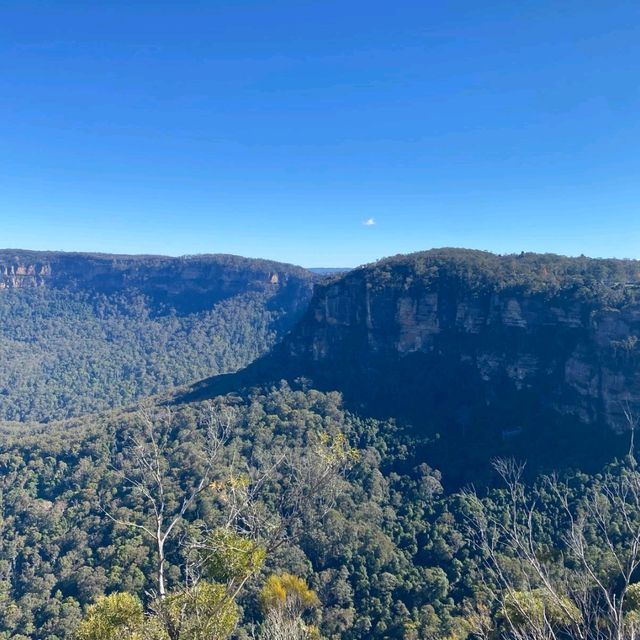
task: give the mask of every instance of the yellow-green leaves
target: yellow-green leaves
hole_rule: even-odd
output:
[[[319,445],[317,452],[321,459],[333,466],[349,465],[358,461],[360,455],[358,450],[350,446],[346,436],[342,432],[332,435],[325,432],[321,432],[317,434]]]
[[[258,572],[263,565],[266,555],[266,550],[254,541],[225,528],[218,528],[211,533],[200,548],[200,552],[204,570],[209,578],[218,582],[227,583],[232,580],[241,580]]]
[[[276,609],[286,609],[293,615],[300,615],[305,611],[316,607],[319,603],[318,597],[308,586],[304,579],[286,573],[279,576],[274,574],[268,578],[260,593],[260,605],[264,612]]]
[[[75,640],[144,640],[144,613],[142,603],[136,596],[126,593],[116,593],[111,595],[99,598],[96,603],[88,608],[85,618],[75,633]]]
[[[166,623],[175,629],[179,629],[179,640],[224,640],[230,636],[238,622],[238,610],[236,605],[227,594],[224,585],[201,582],[194,586],[180,592],[169,595],[162,604],[162,611],[165,617]]]
[[[640,583],[635,583],[628,586],[625,592],[625,609],[630,612],[632,611],[636,612],[640,612]]]
[[[170,594],[163,600],[156,603],[149,614],[145,614],[140,600],[135,596],[125,593],[117,593],[99,599],[95,604],[88,608],[85,618],[76,631],[74,640],[168,640],[173,637],[182,640],[226,640],[234,630],[238,620],[237,606],[227,594],[224,586],[205,582],[201,582],[184,590]]]
[[[546,624],[554,626],[568,626],[577,623],[581,620],[581,613],[574,603],[568,598],[564,596],[558,596],[543,588],[539,588],[531,591],[515,591],[506,596],[503,608],[502,615],[514,628],[525,629],[529,626],[542,627]]]

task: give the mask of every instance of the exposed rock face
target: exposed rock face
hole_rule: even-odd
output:
[[[11,260],[0,264],[0,289],[25,287],[42,286],[46,278],[51,275],[51,268],[49,264],[41,263],[28,263],[18,260]]]
[[[600,423],[620,432],[629,426],[624,411],[626,407],[640,415],[640,300],[636,300],[639,266],[633,261],[594,261],[546,256],[501,257],[475,252],[451,251],[419,254],[358,269],[341,278],[318,287],[307,314],[285,342],[280,355],[296,373],[306,375],[326,385],[369,394],[371,400],[401,410],[420,405],[423,414],[443,426],[448,422],[459,423],[470,407],[476,417],[483,406],[505,430],[528,421],[535,412],[548,409],[590,424]]]
[[[87,289],[109,293],[123,289],[137,289],[160,302],[167,302],[185,312],[206,309],[221,300],[247,290],[275,289],[291,293],[303,308],[310,297],[314,276],[302,268],[263,260],[255,260],[223,255],[206,255],[175,258],[158,256],[134,256],[0,250],[0,289],[41,287]]]
[[[476,481],[489,471],[489,460],[497,456],[512,456],[529,461],[528,470],[553,469],[571,466],[594,470],[615,455],[625,455],[630,444],[628,412],[640,423],[640,261],[600,260],[543,255],[498,256],[484,252],[444,249],[387,259],[317,285],[307,312],[277,348],[239,373],[209,379],[193,386],[187,397],[206,397],[283,378],[343,392],[350,407],[360,413],[399,418],[418,445],[413,463],[425,460],[444,472],[447,482],[458,485]]]

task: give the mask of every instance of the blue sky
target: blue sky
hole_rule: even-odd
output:
[[[503,252],[535,251],[640,258],[640,3],[615,1],[406,1],[298,0],[52,1],[6,0],[0,4],[0,247],[173,254],[224,252],[282,260],[310,266],[351,266],[388,255],[439,246],[463,246]]]

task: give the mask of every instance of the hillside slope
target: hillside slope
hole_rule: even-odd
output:
[[[503,531],[514,506],[487,463],[492,456],[510,454],[529,460],[528,470],[578,465],[595,473],[560,472],[557,495],[546,478],[537,480],[522,504],[535,510],[533,539],[564,585],[576,575],[576,561],[568,556],[566,502],[575,514],[584,513],[586,498],[605,499],[629,472],[638,480],[633,455],[602,470],[613,454],[630,451],[625,411],[637,416],[638,263],[528,255],[501,257],[479,252],[443,250],[389,259],[319,284],[308,309],[278,347],[243,370],[203,381],[190,389],[189,400],[169,394],[144,400],[140,405],[44,425],[0,424],[0,493],[3,497],[0,535],[0,637],[38,640],[71,639],[85,607],[102,594],[123,591],[144,597],[153,588],[157,558],[151,539],[105,515],[113,512],[142,521],[155,515],[135,487],[117,471],[149,414],[167,452],[166,469],[172,505],[197,476],[210,416],[233,416],[233,424],[216,472],[219,476],[186,513],[169,551],[167,573],[170,590],[181,586],[190,546],[182,543],[192,531],[219,523],[228,508],[224,479],[236,483],[239,469],[259,489],[258,512],[278,519],[291,479],[284,461],[301,462],[295,469],[311,469],[310,459],[331,460],[322,442],[355,448],[349,465],[339,475],[330,507],[312,499],[287,527],[283,541],[241,596],[242,615],[235,638],[248,638],[263,619],[258,593],[269,574],[287,572],[304,578],[318,594],[320,606],[313,614],[322,636],[334,640],[382,640],[416,638],[476,638],[478,614],[498,636],[504,619],[498,584],[468,527],[475,503],[468,492],[450,491],[471,480]],[[609,506],[604,533],[590,528],[592,556],[617,589],[606,536],[618,536],[625,546],[623,514]],[[576,382],[576,371],[599,380],[587,393]],[[236,323],[246,298],[241,294],[232,307]],[[640,514],[636,500],[630,526],[636,532]],[[296,383],[267,384],[284,378],[299,378]],[[276,470],[269,481],[263,482],[263,469]],[[153,297],[148,290],[142,297],[151,310]],[[71,286],[59,289],[68,302]],[[319,390],[310,387],[344,390],[344,394]],[[370,414],[397,416],[380,421]],[[504,561],[516,567],[508,549]],[[35,317],[43,309],[30,304]]]
[[[205,376],[239,369],[264,353],[287,332],[307,306],[315,277],[302,268],[273,262],[220,255],[179,257],[99,255],[0,250],[0,420],[45,421],[126,404],[142,396]]]
[[[376,415],[402,417],[428,438],[439,438],[435,463],[444,469],[452,465],[471,474],[475,463],[497,453],[512,452],[533,459],[539,451],[546,463],[554,456],[568,461],[583,446],[590,450],[596,441],[614,442],[610,432],[622,433],[630,427],[625,413],[640,414],[640,262],[567,258],[551,255],[496,256],[485,252],[443,249],[396,257],[363,267],[318,286],[306,314],[279,348],[235,378],[208,381],[193,390],[195,394],[215,393],[225,385],[251,384],[268,379],[309,377],[318,388],[342,390],[354,406],[365,407]]]

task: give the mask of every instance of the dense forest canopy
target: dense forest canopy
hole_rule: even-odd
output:
[[[364,273],[372,287],[410,287],[416,284],[427,286],[434,282],[455,283],[472,292],[492,291],[496,292],[511,291],[529,295],[543,294],[549,298],[560,294],[609,304],[622,301],[640,285],[640,260],[598,259],[584,256],[570,257],[553,254],[525,253],[500,255],[484,251],[449,248],[443,248],[389,257],[356,269],[346,278],[358,279]]]
[[[319,283],[306,313],[314,277],[283,265],[225,257],[180,259],[86,256],[66,273],[58,265],[74,256],[4,254],[0,303],[0,638],[11,640],[499,640],[632,640],[640,631],[640,472],[637,465],[636,367],[638,262],[530,255],[509,256],[448,249],[390,258]],[[599,378],[594,402],[611,404],[623,426],[615,435],[603,418],[589,422],[579,411],[592,388],[574,387],[577,373],[594,370]],[[171,387],[206,375],[234,371],[259,358],[248,370],[194,386],[189,394]],[[471,384],[472,366],[479,365],[486,396]],[[375,405],[371,390],[406,404]],[[563,383],[567,387],[557,403],[535,404],[536,397],[552,398]],[[476,483],[452,482],[453,471],[461,469]],[[327,357],[325,370],[308,365]],[[393,406],[420,410],[393,413]]]
[[[266,352],[291,326],[303,310],[312,290],[312,276],[301,269],[271,262],[244,259],[233,256],[210,256],[176,259],[159,257],[86,255],[31,252],[0,252],[0,282],[8,285],[0,293],[0,419],[16,421],[45,421],[123,405],[145,396],[203,377],[236,370]]]
[[[44,432],[25,427],[4,436],[0,453],[2,509],[0,559],[0,637],[51,640],[71,637],[89,604],[102,601],[103,594],[133,593],[142,606],[150,606],[156,583],[158,552],[152,536],[127,524],[143,525],[154,518],[145,497],[127,477],[137,477],[130,444],[141,437],[144,421],[150,416],[161,446],[168,513],[174,513],[203,470],[209,415],[231,417],[231,428],[208,477],[207,487],[191,502],[165,546],[167,593],[179,593],[193,566],[188,562],[192,548],[186,541],[224,525],[231,493],[256,488],[252,513],[261,513],[261,525],[248,538],[270,550],[245,582],[234,607],[234,638],[250,638],[253,625],[264,625],[274,617],[262,605],[277,576],[295,576],[314,592],[313,607],[303,615],[305,633],[335,639],[529,637],[557,637],[533,634],[540,624],[535,607],[556,611],[562,602],[576,619],[557,612],[551,626],[563,637],[612,637],[616,635],[571,636],[569,627],[584,625],[586,615],[600,616],[602,626],[614,624],[605,597],[627,593],[629,602],[620,610],[619,627],[635,628],[635,561],[632,549],[637,537],[639,476],[632,459],[615,463],[597,477],[572,472],[553,479],[542,478],[528,488],[503,468],[497,469],[512,485],[497,482],[491,491],[445,493],[438,472],[419,459],[416,438],[399,424],[360,418],[344,409],[339,395],[283,385],[207,402],[173,406],[169,422],[165,403],[68,423],[51,424]],[[227,588],[231,560],[212,562],[213,590]],[[304,469],[305,479],[323,477],[322,484],[297,492],[291,482]],[[327,475],[326,460],[350,458],[336,475]],[[101,610],[89,610],[87,639]],[[583,572],[578,552],[586,546],[587,564]],[[530,564],[525,550],[537,555],[543,565]],[[283,508],[282,496],[295,496],[295,500]],[[250,521],[242,520],[244,535],[250,530]],[[601,520],[584,516],[595,509]],[[509,606],[512,623],[504,614]]]

